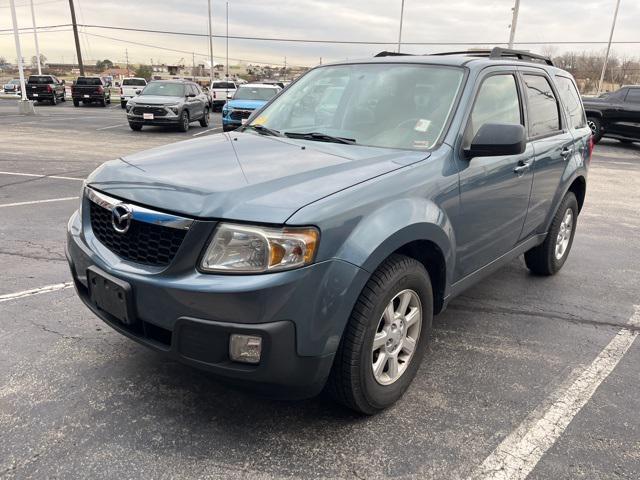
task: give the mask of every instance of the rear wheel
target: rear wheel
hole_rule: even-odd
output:
[[[188,112],[185,109],[181,114],[178,127],[180,131],[185,132],[187,132],[189,128],[190,121]]]
[[[132,131],[138,131],[142,130],[143,125],[140,123],[129,122],[129,125]]]
[[[525,262],[530,271],[534,274],[548,276],[553,275],[561,269],[569,255],[575,233],[578,214],[578,204],[575,196],[573,192],[568,192],[561,203],[555,215],[545,241],[540,245],[530,250],[525,253]]]
[[[334,362],[326,390],[339,402],[358,412],[370,415],[389,407],[401,397],[413,380],[428,344],[431,331],[433,312],[432,288],[428,273],[421,263],[406,256],[394,254],[386,260],[373,274],[360,295],[343,334]]]
[[[61,98],[62,103],[63,102],[66,102],[66,95],[64,91]]]
[[[121,101],[121,108],[124,109],[126,108],[127,103],[126,101],[124,102]]]
[[[592,132],[593,138],[594,143],[598,143],[602,137],[602,126],[600,120],[596,117],[587,117],[587,123]]]
[[[80,103],[80,101],[76,99],[73,99],[73,103],[74,107],[79,107]]]
[[[54,93],[51,100],[51,105],[56,105],[57,103],[57,98],[55,92]]]
[[[208,127],[210,122],[210,118],[209,109],[205,107],[203,117],[201,118],[199,122],[202,127]]]
[[[104,97],[99,101],[100,106],[102,107],[106,107],[106,101]]]

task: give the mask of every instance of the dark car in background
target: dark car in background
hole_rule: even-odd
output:
[[[126,109],[127,118],[131,129],[137,131],[141,130],[144,125],[170,126],[177,126],[181,131],[186,132],[191,122],[198,121],[202,127],[208,127],[210,119],[210,113],[209,98],[195,82],[182,80],[151,81],[138,95],[127,102]]]
[[[36,102],[49,101],[52,105],[56,105],[58,101],[64,102],[66,99],[65,86],[65,80],[59,80],[55,75],[30,75],[26,85],[26,90],[27,98]]]
[[[21,94],[21,84],[19,79],[13,79],[6,83],[3,88],[4,92],[4,93],[11,94]]]
[[[599,97],[583,97],[583,102],[589,126],[593,133],[594,141],[598,142],[603,137],[616,139],[624,143],[640,142],[640,85],[636,86],[625,86],[618,90]]]
[[[88,77],[78,77],[71,87],[71,92],[74,106],[78,107],[82,101],[83,104],[97,103],[103,107],[111,103],[111,95],[110,90],[111,84],[109,80],[99,77]]]

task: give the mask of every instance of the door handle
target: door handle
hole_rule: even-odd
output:
[[[567,147],[563,148],[561,152],[561,156],[566,160],[567,160],[567,158],[573,154],[574,150],[573,148],[572,148]]]
[[[514,173],[515,173],[519,176],[523,175],[524,173],[530,169],[531,163],[531,162],[518,161],[518,167],[517,165],[514,169]]]

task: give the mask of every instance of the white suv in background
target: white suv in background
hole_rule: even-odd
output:
[[[136,92],[142,90],[147,85],[147,81],[143,78],[125,78],[122,82],[120,90],[120,96],[121,106],[124,110],[129,99],[130,99],[138,95]]]

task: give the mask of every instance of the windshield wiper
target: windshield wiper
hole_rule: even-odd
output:
[[[284,135],[291,138],[297,138],[316,141],[320,141],[336,143],[345,144],[355,144],[357,140],[348,138],[333,136],[324,133],[318,132],[309,132],[305,133],[299,132],[284,132]]]
[[[262,125],[245,125],[244,129],[248,128],[251,128],[255,130],[262,135],[277,136],[279,137],[283,135],[277,130],[273,129],[271,129]]]

